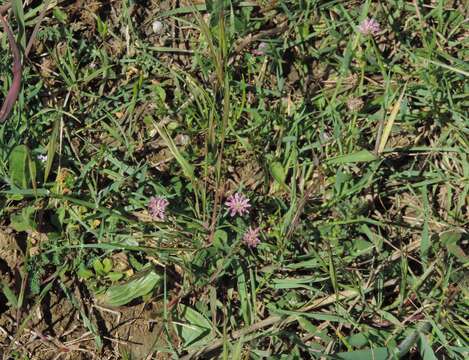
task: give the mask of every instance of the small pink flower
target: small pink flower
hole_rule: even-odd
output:
[[[158,196],[155,196],[150,198],[148,206],[149,212],[151,216],[154,220],[160,221],[164,221],[166,216],[165,212],[169,202],[168,200],[162,197]]]
[[[375,19],[371,18],[365,18],[360,24],[358,28],[359,32],[363,35],[366,36],[370,35],[374,36],[378,33],[380,32],[380,26],[378,22]]]
[[[252,50],[252,54],[256,56],[261,56],[266,55],[269,45],[265,42],[261,42],[258,47],[257,49]]]
[[[243,237],[243,240],[245,244],[249,247],[255,247],[260,243],[259,234],[260,230],[259,228],[255,228],[249,227]]]
[[[240,193],[236,193],[236,194],[229,196],[225,204],[229,209],[230,214],[233,218],[236,214],[242,215],[241,216],[248,213],[251,206],[249,203],[249,199],[242,194]]]

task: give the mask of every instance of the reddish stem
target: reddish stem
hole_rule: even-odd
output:
[[[10,47],[13,57],[13,79],[12,84],[9,90],[2,106],[0,110],[0,123],[3,123],[8,117],[18,97],[19,91],[20,93],[22,71],[21,58],[19,50],[14,38],[14,36],[7,22],[1,13],[9,8],[6,6],[0,8],[0,20],[2,24],[3,28],[6,33],[8,37]]]

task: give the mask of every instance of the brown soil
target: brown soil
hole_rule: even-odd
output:
[[[75,289],[72,294],[77,304],[73,304],[58,287],[50,290],[40,305],[26,302],[23,306],[21,311],[11,308],[5,311],[5,306],[0,316],[0,355],[9,354],[20,354],[31,359],[43,360],[50,359],[123,359],[126,355],[133,359],[146,359],[160,349],[169,347],[162,335],[163,328],[160,314],[157,303],[140,304],[116,309],[107,309],[94,304],[81,286],[70,281],[66,285],[69,290]],[[161,351],[157,359],[165,359],[170,357]],[[101,339],[99,341],[93,333],[93,327]],[[100,341],[103,345],[100,350],[96,345]]]

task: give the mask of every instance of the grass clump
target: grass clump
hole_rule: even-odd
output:
[[[464,359],[468,354],[467,287],[469,184],[467,94],[467,23],[462,2],[342,1],[194,1],[92,2],[37,1],[23,7],[15,0],[9,17],[23,55],[27,36],[39,22],[40,26],[29,55],[23,57],[22,88],[12,113],[0,132],[0,220],[0,268],[2,275],[0,328],[3,354],[16,358],[83,357],[138,359],[160,358],[287,359],[324,358],[354,359],[433,358]],[[1,92],[6,95],[11,81],[9,44],[2,35],[0,73],[4,80]]]

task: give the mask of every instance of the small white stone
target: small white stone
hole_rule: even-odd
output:
[[[155,34],[161,34],[164,30],[164,24],[161,22],[157,20],[155,20],[152,24],[152,29]]]

